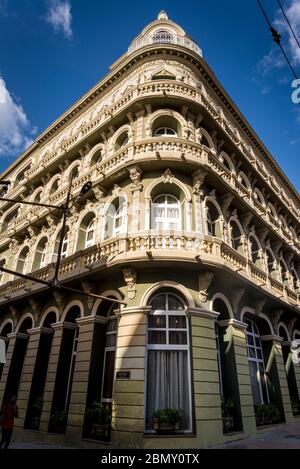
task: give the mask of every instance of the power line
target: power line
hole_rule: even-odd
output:
[[[272,25],[266,13],[266,12],[261,3],[260,0],[256,0],[268,24],[274,41],[280,48],[293,75],[294,75],[295,79],[298,79],[297,75],[281,43],[281,37],[282,37],[278,32]]]
[[[278,3],[285,18],[292,33],[299,48],[300,48],[300,43],[292,26],[287,16],[280,0],[277,0]]]

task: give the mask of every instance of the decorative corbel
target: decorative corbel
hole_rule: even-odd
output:
[[[174,181],[174,176],[171,170],[169,168],[165,170],[163,174],[164,183],[168,183],[172,184],[174,182],[173,179]]]
[[[253,217],[253,214],[249,211],[247,212],[245,212],[240,215],[240,221],[242,225],[245,232],[248,228],[248,226],[250,223]]]
[[[272,242],[271,245],[272,250],[275,255],[276,256],[277,256],[279,252],[283,245],[284,244],[280,241],[274,241],[276,242]]]
[[[85,293],[94,293],[95,291],[95,286],[92,282],[86,281],[81,281],[81,285],[82,289]],[[93,297],[89,296],[86,297],[87,304],[90,314],[91,314],[93,306],[94,306],[95,300]]]
[[[236,314],[238,310],[238,307],[243,296],[246,290],[245,288],[236,288],[232,290],[231,295],[231,302],[234,314]]]
[[[102,200],[105,197],[106,193],[106,189],[105,189],[101,186],[97,186],[93,188],[93,192],[95,197],[98,201]]]
[[[230,193],[225,193],[227,194],[222,195],[220,199],[221,203],[221,206],[223,213],[228,214],[228,209],[230,206],[234,198],[234,195]]]
[[[193,180],[193,194],[202,196],[203,194],[203,184],[206,177],[208,173],[206,171],[202,170],[197,170],[196,172],[192,174]]]
[[[63,294],[59,291],[55,289],[52,289],[52,293],[56,304],[60,314],[62,314],[64,309],[65,303],[65,295]]]
[[[35,323],[37,323],[39,316],[39,315],[41,311],[41,306],[40,302],[39,302],[33,297],[29,296],[29,301],[30,307],[33,312],[34,319]]]
[[[127,295],[129,299],[134,299],[136,295],[136,285],[137,275],[135,271],[131,268],[124,268],[123,271],[124,279],[127,285]]]
[[[202,303],[206,303],[208,296],[208,290],[212,282],[214,276],[214,272],[206,272],[199,274],[198,279],[199,294],[199,298]]]
[[[262,298],[259,298],[255,300],[254,305],[254,310],[259,314],[257,315],[261,314],[266,303],[266,299]]]
[[[261,244],[262,245],[263,245],[266,238],[269,233],[269,229],[267,228],[263,228],[259,230],[256,233]]]

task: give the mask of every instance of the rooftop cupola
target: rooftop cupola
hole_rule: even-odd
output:
[[[189,49],[196,53],[202,57],[202,52],[198,45],[189,37],[181,27],[169,19],[165,11],[162,10],[155,21],[146,26],[140,35],[135,38],[128,49],[127,55],[129,55],[140,48],[153,45],[159,45],[164,44],[175,45]]]

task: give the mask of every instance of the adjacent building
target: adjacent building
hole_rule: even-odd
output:
[[[0,274],[0,336],[6,343],[6,363],[0,366],[0,396],[5,400],[14,395],[18,395],[19,417],[16,421],[16,435],[21,438],[44,441],[59,441],[83,447],[113,447],[154,448],[161,447],[196,448],[212,446],[260,431],[261,427],[295,419],[299,413],[300,373],[297,345],[300,335],[299,296],[300,238],[300,206],[299,195],[224,89],[204,59],[198,45],[162,11],[131,44],[127,52],[111,66],[108,75],[38,137],[33,144],[0,178],[11,181],[6,198],[58,205],[63,204],[72,178],[72,203],[62,247],[62,260],[59,275],[63,285],[109,298],[101,300],[80,294],[53,290],[36,282],[4,273]],[[48,280],[53,278],[62,223],[61,211],[44,207],[1,201],[0,237],[0,264],[12,270]],[[77,197],[86,181],[92,181],[92,188],[80,201]]]

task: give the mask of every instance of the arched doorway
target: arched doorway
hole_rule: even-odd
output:
[[[8,337],[8,334],[12,333],[13,327],[11,322],[7,322],[3,328],[0,334],[0,338],[4,340],[5,344],[6,353],[7,353],[9,341]],[[4,363],[0,363],[0,381],[1,379],[4,367]]]

